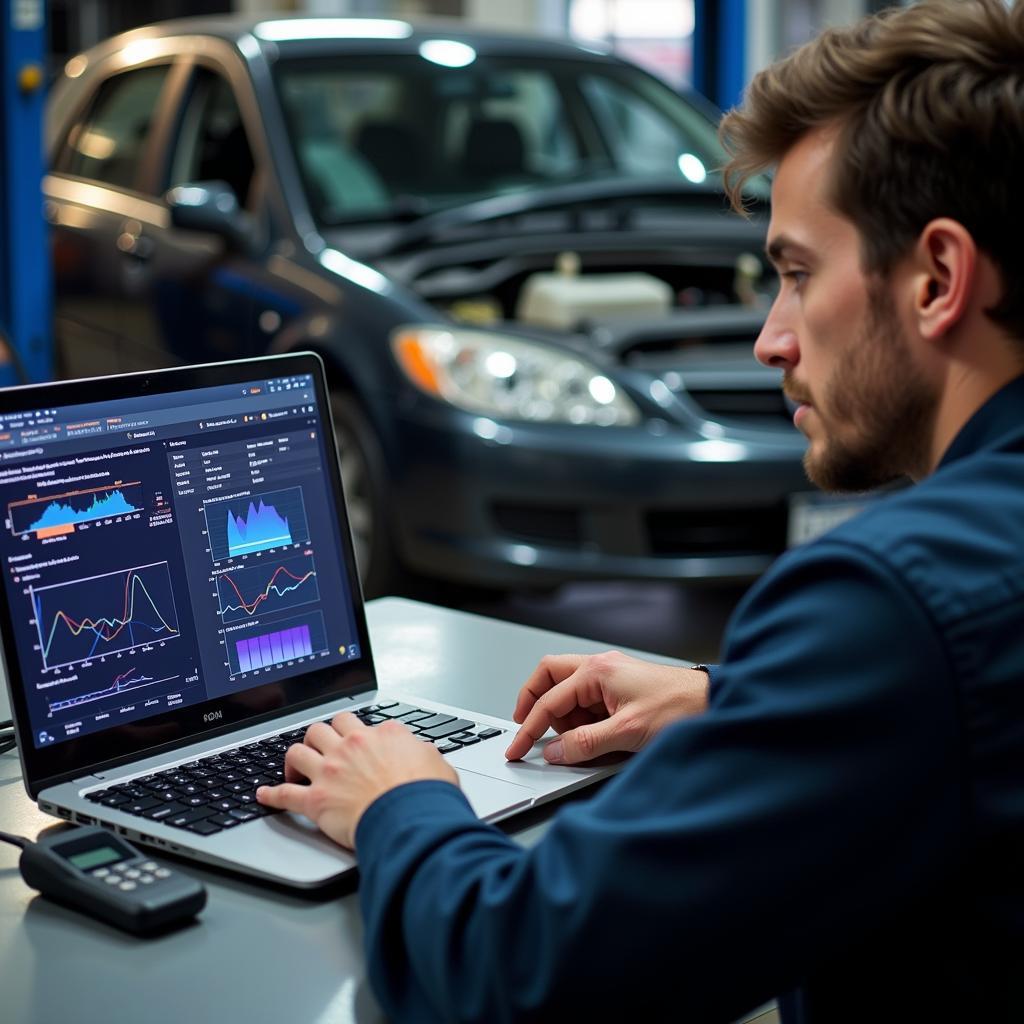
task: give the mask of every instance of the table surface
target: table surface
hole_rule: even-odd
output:
[[[382,1021],[383,1017],[366,983],[358,904],[355,894],[306,897],[188,863],[184,869],[207,884],[209,901],[196,924],[173,934],[150,940],[139,940],[42,899],[21,882],[15,848],[0,844],[0,1016],[7,1023],[56,1021],[161,1022],[299,1021],[309,1024]],[[406,695],[432,698],[486,714],[510,717],[515,694],[544,653],[601,651],[609,645],[398,598],[383,598],[367,604],[367,615],[381,690],[399,689]],[[0,829],[33,838],[57,823],[39,811],[24,792],[16,751],[0,756]],[[547,810],[528,819],[513,834],[524,843],[534,842],[544,829]],[[5,687],[0,686],[0,720],[9,717]],[[668,658],[646,655],[651,660],[680,664]]]

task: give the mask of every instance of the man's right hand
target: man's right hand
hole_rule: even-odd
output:
[[[550,727],[561,735],[546,746],[543,754],[550,763],[577,764],[610,752],[639,750],[664,726],[682,718],[702,712],[707,708],[709,680],[705,671],[653,664],[612,651],[594,655],[560,655],[544,657],[520,692],[512,719],[522,726],[505,753],[508,760],[520,760]]]

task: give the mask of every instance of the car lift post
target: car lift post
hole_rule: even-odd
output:
[[[740,102],[747,79],[747,0],[694,0],[693,79],[695,88],[722,110],[726,110]]]
[[[0,333],[9,345],[0,359],[0,385],[52,379],[53,369],[52,319],[52,280],[41,185],[44,169],[43,134],[46,46],[44,0],[0,0],[0,70],[3,96],[0,105]]]

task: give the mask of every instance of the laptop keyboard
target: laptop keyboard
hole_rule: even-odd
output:
[[[278,812],[257,803],[255,793],[259,786],[284,782],[284,755],[290,745],[302,741],[308,725],[174,767],[87,793],[85,798],[97,804],[202,835],[211,835]],[[433,743],[443,755],[501,735],[504,730],[443,713],[438,713],[393,701],[366,706],[353,712],[370,727],[389,720],[399,720],[425,741]]]

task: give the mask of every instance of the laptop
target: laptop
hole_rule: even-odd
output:
[[[495,822],[603,778],[616,768],[547,766],[537,746],[523,762],[508,765],[503,755],[515,724],[445,704],[379,692],[344,500],[322,363],[315,354],[298,354],[17,388],[0,392],[0,565],[0,639],[26,789],[43,811],[78,824],[104,824],[131,841],[290,887],[313,888],[336,882],[354,870],[355,859],[302,817],[268,810],[255,803],[255,787],[282,781],[284,751],[313,723],[352,710],[370,725],[399,719],[449,759],[476,814]]]

